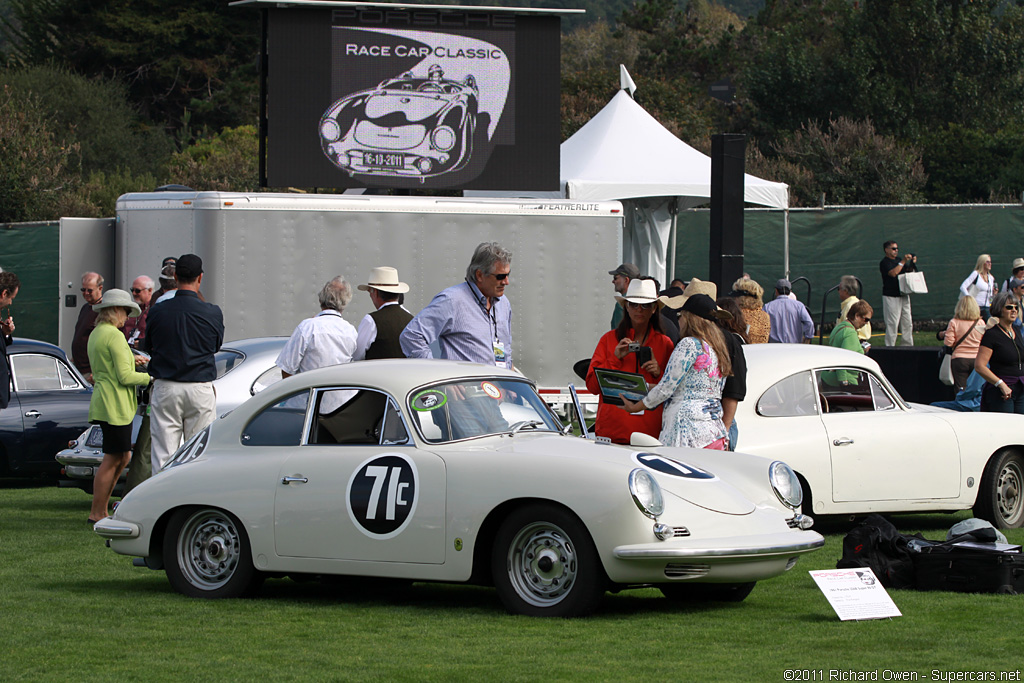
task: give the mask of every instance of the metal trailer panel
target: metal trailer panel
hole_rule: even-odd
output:
[[[323,195],[250,195],[226,193],[200,193],[191,196],[127,195],[118,200],[119,258],[158,265],[161,256],[194,251],[204,258],[203,296],[223,307],[227,338],[290,334],[299,321],[318,312],[317,293],[326,281],[341,273],[353,286],[354,296],[343,316],[355,326],[373,309],[368,295],[355,289],[376,265],[393,265],[411,288],[404,305],[415,314],[440,290],[463,281],[473,249],[482,241],[496,241],[513,252],[511,283],[507,293],[513,306],[513,361],[520,370],[543,386],[558,387],[579,379],[572,372],[572,364],[591,355],[600,335],[607,331],[615,302],[607,273],[621,258],[621,205],[616,202],[587,203],[528,200],[481,200]]]
[[[58,275],[59,289],[56,295],[59,299],[58,332],[59,345],[70,357],[72,340],[80,309],[85,304],[80,292],[82,274],[91,270],[104,276],[104,289],[129,288],[120,284],[122,271],[116,267],[114,242],[115,220],[110,218],[61,218],[59,222],[59,254]]]

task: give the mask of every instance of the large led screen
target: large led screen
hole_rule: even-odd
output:
[[[559,17],[473,11],[443,12],[429,9],[343,8],[302,8],[294,6],[269,10],[266,157],[268,187],[557,190],[559,177]]]

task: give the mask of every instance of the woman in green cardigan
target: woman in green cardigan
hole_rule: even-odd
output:
[[[115,485],[131,457],[132,422],[137,409],[135,386],[150,384],[149,374],[136,371],[137,362],[121,329],[129,317],[138,317],[141,311],[139,306],[125,290],[113,289],[104,292],[102,302],[92,307],[98,313],[95,327],[88,337],[88,355],[93,374],[94,388],[89,411],[89,421],[101,425],[104,456],[94,478],[93,500],[88,522],[92,524],[108,516],[109,500]]]
[[[843,348],[857,353],[865,354],[858,335],[857,330],[870,322],[873,312],[872,307],[866,302],[861,300],[851,306],[847,314],[847,318],[835,326],[829,337],[829,346]],[[827,384],[833,386],[856,384],[857,378],[857,372],[843,370],[823,372],[822,379]]]

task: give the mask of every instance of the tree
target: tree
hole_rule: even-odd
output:
[[[841,117],[828,122],[827,129],[813,121],[807,123],[799,130],[773,145],[774,158],[765,158],[755,151],[749,172],[789,183],[791,204],[795,206],[817,206],[823,193],[827,202],[833,204],[893,204],[916,203],[922,201],[926,177],[918,150],[878,134],[870,121],[855,121]]]
[[[0,90],[0,222],[12,222],[56,219],[62,214],[62,208],[73,206],[71,200],[78,180],[77,167],[78,150],[76,144],[60,145],[37,101],[31,98],[16,97],[9,87],[3,86]]]
[[[202,191],[255,191],[259,189],[258,166],[258,140],[256,126],[243,126],[236,128],[228,128],[218,134],[200,140],[173,157],[169,165],[169,175],[172,181]]]
[[[52,64],[89,76],[100,76],[123,82],[143,115],[154,121],[164,122],[172,129],[179,128],[186,113],[191,111],[195,127],[214,130],[255,121],[258,97],[257,70],[259,55],[259,14],[248,8],[230,7],[227,3],[191,0],[168,3],[161,0],[9,0],[14,19],[4,27],[10,43],[10,58],[22,66]]]
[[[56,134],[58,143],[65,146],[76,144],[80,154],[82,172],[86,174],[104,169],[125,169],[154,173],[160,172],[173,149],[173,142],[162,130],[143,124],[127,100],[126,89],[120,84],[100,77],[89,79],[62,68],[40,66],[0,72],[0,85],[8,85],[16,98],[33,98],[49,121],[48,128]]]

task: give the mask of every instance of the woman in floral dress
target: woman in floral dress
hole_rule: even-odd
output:
[[[624,409],[631,413],[654,408],[667,401],[663,414],[662,429],[659,439],[664,445],[725,450],[727,430],[722,421],[721,395],[724,378],[732,374],[726,342],[720,329],[712,322],[715,318],[729,314],[721,310],[709,296],[700,294],[688,297],[682,307],[680,316],[681,340],[673,352],[659,384],[652,388],[645,398],[635,403],[623,398]]]

